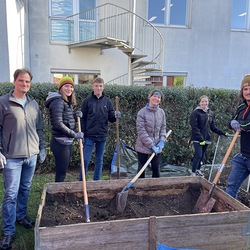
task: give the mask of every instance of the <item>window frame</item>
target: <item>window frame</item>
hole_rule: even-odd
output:
[[[165,5],[164,7],[166,11],[165,10],[164,19],[164,23],[159,23],[151,21],[150,23],[151,23],[156,26],[160,26],[175,27],[182,27],[180,28],[186,27],[186,28],[190,27],[191,19],[191,12],[192,0],[186,0],[186,5],[185,20],[185,24],[171,24],[171,1],[173,0],[167,0],[165,1]],[[155,4],[155,0],[148,0],[148,10],[147,12],[148,20],[150,19],[149,12],[149,1],[154,1]]]

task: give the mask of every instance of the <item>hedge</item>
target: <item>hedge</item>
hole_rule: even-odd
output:
[[[219,129],[230,132],[227,126],[229,120],[233,114],[239,101],[238,95],[238,91],[234,90],[203,88],[160,87],[164,95],[164,101],[161,106],[166,111],[167,126],[167,130],[172,129],[173,131],[163,150],[162,161],[174,165],[180,165],[191,166],[191,163],[194,151],[192,146],[189,146],[189,142],[191,130],[189,123],[189,116],[198,103],[200,95],[206,95],[210,98],[209,108],[215,112],[216,124]],[[148,102],[147,97],[150,90],[155,87],[149,86],[125,86],[109,85],[105,87],[105,94],[112,99],[115,107],[115,97],[119,96],[119,108],[122,114],[119,124],[119,131],[120,139],[124,141],[128,146],[134,147],[136,138],[136,118],[137,112]],[[48,147],[47,148],[47,157],[45,163],[42,164],[38,163],[37,171],[54,171],[54,160],[49,146],[51,135],[49,114],[47,109],[43,105],[49,91],[57,91],[57,85],[49,83],[32,83],[30,93],[39,103],[42,113],[44,125],[44,133]],[[106,146],[104,158],[104,169],[109,169],[116,143],[116,124],[114,123],[109,125],[109,134]],[[77,105],[76,109],[80,109],[83,99],[92,91],[90,85],[76,85],[75,90],[77,98]],[[78,141],[74,141],[73,154],[70,169],[77,169],[80,164],[80,157]],[[208,148],[206,155],[206,162],[211,164],[217,139],[217,135],[213,133],[213,142]],[[9,83],[1,83],[0,95],[6,94],[13,89],[13,84]]]

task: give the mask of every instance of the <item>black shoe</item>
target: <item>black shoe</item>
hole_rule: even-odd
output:
[[[12,236],[10,235],[4,235],[4,236],[1,242],[0,249],[3,250],[7,250],[12,249]]]
[[[31,220],[26,216],[21,220],[17,220],[17,223],[21,225],[25,228],[28,229],[32,228],[35,224],[35,222]]]

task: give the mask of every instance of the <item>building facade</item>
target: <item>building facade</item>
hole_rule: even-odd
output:
[[[248,61],[250,38],[250,0],[244,0],[156,0],[113,0],[109,1],[101,0],[7,0],[0,0],[1,7],[0,12],[0,82],[13,80],[13,73],[16,68],[29,67],[34,75],[33,82],[56,82],[64,75],[71,75],[76,83],[87,83],[97,76],[103,77],[105,82],[128,85],[133,84],[148,85],[152,84],[166,86],[176,85],[176,79],[184,86],[238,89],[242,78],[245,74],[250,73],[250,67]]]

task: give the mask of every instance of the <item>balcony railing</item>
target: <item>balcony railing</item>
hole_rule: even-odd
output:
[[[70,16],[67,19],[69,26],[68,30],[70,39],[70,45],[90,41],[92,41],[103,38],[107,38],[116,39],[133,49],[132,55],[133,54],[145,55],[144,60],[152,62],[152,64],[148,64],[143,68],[154,68],[157,70],[162,70],[163,60],[163,39],[159,31],[150,23],[145,19],[138,15],[126,9],[120,7],[113,4],[107,3],[108,4],[101,5],[95,8]]]

